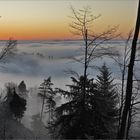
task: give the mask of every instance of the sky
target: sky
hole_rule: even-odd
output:
[[[71,19],[68,17],[72,15],[71,9],[70,11],[70,6],[72,6],[76,9],[80,9],[86,6],[90,6],[92,10],[93,15],[97,15],[101,14],[101,17],[96,20],[94,24],[93,31],[98,33],[106,30],[108,26],[113,27],[111,26],[119,25],[119,32],[125,36],[132,29],[134,29],[136,18],[137,8],[138,4],[138,0],[0,0],[0,40],[6,40],[11,37],[20,40],[55,40],[72,39],[76,38],[70,31],[69,23],[71,23]]]

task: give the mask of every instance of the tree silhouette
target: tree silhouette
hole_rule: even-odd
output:
[[[102,138],[113,138],[113,137],[115,138],[117,130],[117,126],[116,126],[118,115],[118,107],[117,109],[118,101],[118,95],[117,91],[116,86],[113,82],[113,78],[112,78],[111,74],[105,64],[100,68],[100,73],[101,74],[97,75],[97,83],[96,81],[97,86],[98,96],[99,96],[101,100],[98,105],[98,114],[101,114],[100,117],[97,115],[97,121],[99,117],[100,118],[103,120],[101,121],[105,128],[106,128],[107,132]]]
[[[2,48],[2,51],[0,53],[0,60],[1,60],[7,56],[9,54],[13,53],[17,44],[17,41],[12,39],[11,37],[6,43],[6,46]]]
[[[73,14],[71,17],[72,19],[72,21],[70,25],[71,29],[71,32],[75,35],[77,35],[81,37],[83,41],[84,56],[83,56],[79,59],[75,58],[73,59],[83,64],[84,65],[84,69],[83,73],[84,81],[82,82],[86,83],[86,81],[88,70],[92,61],[96,58],[101,57],[104,55],[112,55],[112,52],[105,52],[103,53],[104,48],[100,49],[103,51],[96,51],[101,45],[102,44],[107,41],[117,37],[116,32],[118,27],[116,26],[112,28],[110,28],[103,32],[98,34],[95,34],[92,30],[93,22],[101,16],[99,15],[94,17],[91,11],[91,8],[87,6],[82,9],[76,10],[72,7],[71,6],[71,10]],[[82,105],[83,110],[85,110],[85,104],[86,88],[86,84],[83,84],[83,89],[82,87],[83,92],[82,97],[82,102],[81,107]],[[114,52],[113,55],[115,55]]]
[[[39,94],[42,98],[42,102],[41,115],[41,120],[42,118],[44,110],[46,113],[49,113],[49,120],[50,122],[53,114],[53,111],[56,105],[56,104],[54,100],[55,93],[52,88],[53,83],[51,81],[51,77],[47,78],[49,79],[45,79],[43,83],[42,82],[39,88],[40,90]],[[45,106],[45,111],[44,109]]]
[[[86,135],[92,135],[90,134],[94,132],[89,129],[92,129],[92,121],[90,120],[93,120],[93,113],[91,112],[92,108],[90,102],[92,94],[94,94],[95,85],[93,83],[93,79],[86,79],[86,103],[85,101],[86,106],[86,110],[83,110],[82,102],[83,98],[82,97],[83,91],[84,77],[82,76],[78,79],[71,77],[73,84],[71,85],[67,85],[70,89],[70,91],[66,91],[61,89],[56,89],[57,93],[61,94],[62,95],[66,98],[67,102],[56,108],[55,113],[54,120],[51,122],[50,127],[50,133],[52,133],[55,138],[70,139],[75,139],[80,138],[78,139],[86,138]]]
[[[91,137],[93,137],[97,139],[106,138],[112,138],[115,133],[113,130],[115,127],[116,120],[117,114],[117,109],[116,107],[118,99],[117,93],[115,87],[115,85],[113,85],[113,79],[111,78],[111,74],[108,70],[106,66],[104,65],[101,69],[101,73],[98,77],[97,79],[97,83],[93,82],[93,79],[90,79],[86,78],[85,107],[83,110],[83,88],[85,83],[84,82],[84,76],[80,76],[78,79],[74,77],[71,77],[73,84],[69,85],[66,85],[69,87],[70,91],[66,91],[62,89],[56,89],[56,92],[62,95],[66,100],[67,101],[55,109],[55,114],[54,119],[50,125],[50,133],[52,133],[55,138],[66,139],[85,139]]]
[[[72,19],[73,20],[70,26],[72,30],[71,31],[74,35],[78,35],[82,38],[83,42],[84,55],[79,59],[75,58],[73,59],[83,64],[84,68],[83,75],[81,76],[77,79],[71,76],[73,84],[72,85],[68,85],[70,89],[70,91],[66,91],[61,89],[57,89],[58,93],[63,95],[68,101],[60,106],[61,107],[57,107],[55,113],[54,122],[51,123],[50,127],[52,131],[52,133],[55,133],[56,138],[78,139],[79,138],[81,139],[86,138],[89,136],[93,136],[96,138],[102,138],[101,130],[107,131],[103,123],[101,123],[101,119],[96,120],[99,117],[95,117],[95,113],[98,109],[97,108],[97,103],[95,102],[98,102],[100,98],[97,91],[96,84],[93,83],[93,79],[88,79],[87,74],[88,76],[87,71],[93,59],[100,57],[104,55],[101,51],[100,53],[95,52],[96,48],[106,41],[116,37],[116,33],[117,27],[109,28],[108,30],[96,35],[91,31],[92,27],[93,21],[97,19],[101,15],[95,16],[93,16],[89,7],[84,7],[83,9],[77,10],[75,10],[72,6],[71,9],[73,14]],[[96,130],[98,129],[99,131]]]
[[[24,114],[24,112],[26,109],[26,100],[22,98],[17,94],[15,90],[14,90],[12,99],[11,100],[9,104],[11,112],[13,113],[14,117],[18,120],[22,118]]]
[[[132,42],[131,52],[130,61],[128,66],[128,70],[127,83],[126,90],[125,103],[122,116],[122,120],[120,128],[118,135],[118,138],[121,139],[125,138],[126,126],[127,128],[128,122],[128,118],[129,112],[131,109],[132,92],[133,84],[133,71],[135,59],[136,52],[137,42],[138,37],[139,33],[140,23],[140,0],[139,2],[137,16],[136,26],[135,29],[134,36]]]
[[[26,85],[24,81],[20,81],[22,82],[18,85],[19,92],[24,93],[26,93],[27,92],[26,87]]]

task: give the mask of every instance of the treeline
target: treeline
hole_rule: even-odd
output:
[[[33,125],[36,125],[43,130],[43,132],[49,136],[54,139],[88,139],[92,138],[97,139],[105,139],[103,138],[110,139],[115,138],[117,134],[119,109],[118,106],[119,100],[119,96],[117,87],[114,83],[111,73],[105,64],[99,69],[99,75],[94,79],[90,77],[86,76],[86,83],[85,100],[83,100],[83,90],[84,78],[83,76],[71,77],[72,83],[71,85],[65,85],[70,88],[67,91],[63,89],[57,88],[52,88],[53,84],[50,77],[46,79],[40,84],[38,96],[42,98],[42,106],[40,112],[38,116],[38,120],[35,121]],[[26,101],[29,98],[25,83],[22,81],[18,86],[14,83],[10,83],[6,84],[6,95],[3,97],[1,97],[0,106],[0,115],[1,121],[0,134],[0,138],[6,139],[7,138],[16,138],[15,134],[11,134],[10,130],[8,130],[7,126],[14,125],[10,120],[13,120],[20,124],[20,122],[27,108]],[[59,96],[65,99],[61,105],[57,106],[56,96]],[[46,116],[47,121],[46,125],[42,126],[43,116]],[[31,137],[27,134],[26,138],[35,138],[35,135]],[[44,131],[46,126],[46,133]],[[21,138],[23,136],[20,134]],[[22,124],[20,127],[23,127]],[[21,128],[14,128],[19,129]]]
[[[95,34],[92,30],[92,24],[94,20],[98,19],[101,15],[93,16],[91,12],[90,7],[85,7],[82,9],[76,10],[71,6],[72,14],[72,22],[70,25],[72,34],[80,36],[83,40],[83,55],[78,57],[72,58],[83,65],[83,74],[79,76],[75,77],[71,77],[72,83],[71,85],[65,85],[70,88],[68,90],[57,88],[54,90],[52,87],[53,83],[51,82],[51,78],[45,79],[39,88],[40,92],[37,94],[42,97],[42,104],[40,116],[40,123],[42,120],[44,111],[49,115],[46,127],[46,130],[52,139],[112,139],[116,138],[120,139],[129,138],[129,132],[132,122],[132,118],[135,114],[134,110],[137,112],[135,105],[139,104],[139,100],[136,102],[139,91],[140,90],[139,85],[135,88],[134,81],[139,81],[135,76],[134,65],[136,60],[136,55],[139,57],[137,46],[137,42],[139,33],[140,21],[140,3],[139,3],[137,19],[136,26],[133,39],[129,36],[126,41],[125,52],[123,57],[123,63],[115,59],[119,56],[118,52],[114,52],[113,48],[104,46],[103,45],[104,42],[107,46],[107,41],[121,36],[117,32],[118,26],[112,27],[101,33]],[[7,94],[5,98],[1,100],[0,104],[1,108],[0,116],[3,123],[0,135],[4,140],[6,137],[6,120],[11,118],[18,121],[22,118],[26,109],[26,101],[17,91],[15,87],[6,89]],[[89,77],[88,69],[93,67],[93,61],[99,58],[103,58],[104,56],[108,56],[117,62],[120,68],[122,76],[121,83],[121,93],[117,92],[119,91],[113,81],[113,79],[109,70],[105,64],[99,69],[100,73],[94,80],[90,75]],[[0,55],[0,60],[6,56],[9,52],[11,53],[12,48],[16,45],[16,41],[9,40],[8,44],[2,51]],[[57,102],[55,100],[56,95],[59,95],[66,100],[59,106],[57,106]],[[129,43],[128,42],[132,39],[132,42],[131,48],[127,47]],[[11,135],[7,138],[13,138]],[[125,78],[127,74],[127,82]],[[5,118],[10,117],[7,119]]]
[[[26,110],[26,99],[21,95],[25,93],[25,91],[23,91],[23,87],[26,91],[26,88],[24,83],[23,81],[18,85],[20,86],[16,86],[16,84],[12,83],[8,83],[5,85],[5,89],[4,94],[6,95],[1,95],[0,102],[0,137],[2,139],[10,139],[24,137],[22,138],[26,137],[28,135],[29,138],[30,134],[29,136],[30,131],[24,127],[21,123],[21,119],[22,119]],[[24,135],[25,131],[27,134],[25,137]],[[17,134],[15,133],[20,132]]]

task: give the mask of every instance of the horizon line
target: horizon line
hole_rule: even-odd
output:
[[[84,39],[19,39],[11,38],[12,40],[23,41],[81,41]],[[109,40],[109,41],[113,41],[126,40],[124,39],[123,39],[118,38]],[[8,39],[0,39],[0,41],[6,41],[10,40],[10,38]],[[100,38],[99,40],[101,40]]]

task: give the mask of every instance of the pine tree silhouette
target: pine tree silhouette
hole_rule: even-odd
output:
[[[98,109],[99,110],[96,110],[97,113],[95,114],[98,114],[96,120],[96,122],[99,121],[100,125],[99,125],[101,129],[98,130],[102,130],[102,136],[99,138],[111,138],[115,136],[117,131],[116,127],[115,127],[118,115],[117,102],[118,104],[118,94],[116,89],[116,85],[114,84],[113,83],[113,79],[109,70],[106,66],[105,63],[100,69],[100,73],[101,74],[97,75],[97,83],[96,81],[97,87],[98,96],[100,100],[101,101],[98,101],[96,105]]]
[[[26,109],[26,100],[22,98],[17,94],[15,90],[14,90],[12,99],[9,104],[11,112],[12,112],[14,116],[17,120],[22,118],[24,114],[24,112]]]
[[[117,110],[116,105],[118,100],[117,95],[117,93],[115,89],[115,85],[112,84],[113,80],[111,77],[111,73],[109,73],[108,69],[105,65],[100,69],[100,74],[97,78],[97,82],[96,83],[92,80],[94,79],[88,79],[86,76],[86,83],[84,77],[84,76],[79,77],[78,79],[74,77],[71,77],[73,84],[69,85],[66,86],[68,86],[70,90],[66,91],[62,89],[57,89],[58,93],[65,97],[66,101],[66,102],[56,108],[55,113],[54,119],[51,123],[49,129],[50,127],[50,133],[53,134],[54,138],[67,139],[85,139],[90,138],[92,137],[96,139],[111,138],[114,133],[113,129],[115,128],[116,117],[117,115]],[[84,109],[83,106],[83,96],[85,96]],[[83,91],[84,83],[86,91],[84,93]]]

